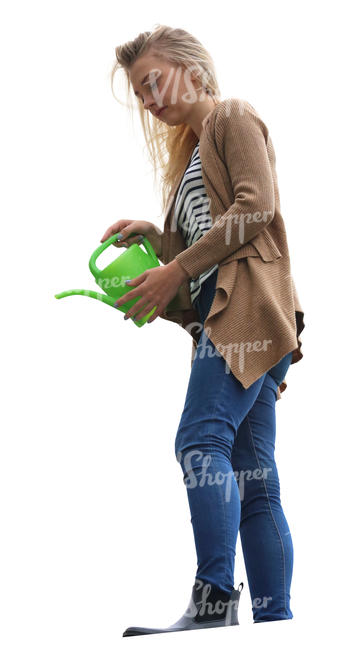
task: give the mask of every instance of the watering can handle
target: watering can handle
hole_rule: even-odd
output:
[[[89,261],[89,266],[90,270],[94,277],[97,277],[100,272],[101,272],[96,265],[96,261],[100,254],[110,245],[117,241],[118,241],[118,232],[116,234],[110,237],[93,252]],[[148,239],[144,236],[143,240],[143,244],[147,252],[156,264],[158,264],[158,259],[153,248]],[[140,233],[129,233],[132,235],[140,235]]]

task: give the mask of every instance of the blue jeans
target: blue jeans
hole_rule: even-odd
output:
[[[259,622],[293,618],[290,606],[290,589],[293,565],[293,547],[290,531],[280,501],[280,484],[274,455],[276,430],[275,409],[277,385],[281,383],[290,364],[292,352],[285,356],[280,362],[245,389],[232,373],[225,371],[226,362],[202,330],[192,367],[184,406],[175,441],[175,454],[184,474],[183,480],[186,485],[197,556],[197,569],[195,577],[230,594],[234,586],[234,569],[237,538],[239,529],[251,599],[254,623]],[[202,325],[209,311],[215,294],[217,270],[204,283],[195,302]]]

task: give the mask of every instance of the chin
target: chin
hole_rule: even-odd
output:
[[[161,114],[163,115],[159,115],[158,119],[173,126],[175,126],[181,123],[181,120],[178,120],[177,118],[167,111],[165,111]]]

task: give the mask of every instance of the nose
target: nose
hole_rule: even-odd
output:
[[[152,97],[148,97],[148,99],[145,99],[143,104],[145,109],[149,109],[155,102],[154,102]]]

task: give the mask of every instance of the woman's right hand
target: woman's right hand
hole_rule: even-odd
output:
[[[157,255],[161,253],[161,243],[160,239],[162,234],[159,228],[149,221],[144,221],[123,219],[118,221],[108,228],[102,237],[100,241],[103,242],[113,235],[119,233],[123,235],[121,240],[113,243],[114,246],[119,247],[128,247],[133,243],[141,243],[141,236],[147,237],[153,247],[155,252]],[[138,233],[135,235],[131,234],[133,233]]]

